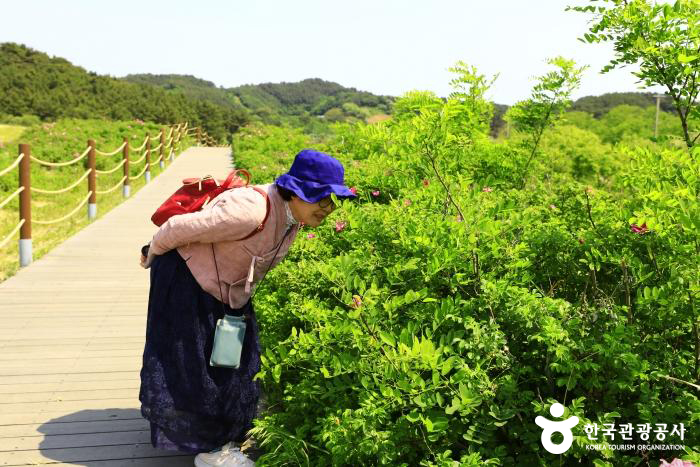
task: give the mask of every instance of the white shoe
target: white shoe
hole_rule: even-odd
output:
[[[230,442],[220,448],[207,453],[199,453],[195,458],[194,466],[199,467],[210,467],[214,466],[219,467],[223,467],[254,466],[255,464],[251,459],[241,452],[239,447],[234,446],[234,442]]]

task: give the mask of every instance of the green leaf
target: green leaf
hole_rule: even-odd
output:
[[[678,56],[678,60],[682,63],[689,63],[697,59],[699,55],[692,55],[688,56],[681,52]]]
[[[414,423],[418,421],[420,419],[420,415],[417,410],[413,410],[404,417],[409,421]]]
[[[390,346],[393,347],[397,344],[393,335],[385,331],[380,331],[379,334],[381,340]]]
[[[425,417],[424,421],[429,432],[435,432],[444,431],[447,427],[449,422],[447,417],[442,416],[438,416],[431,419],[432,418]]]

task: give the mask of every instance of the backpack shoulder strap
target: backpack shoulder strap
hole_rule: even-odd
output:
[[[270,202],[269,197],[265,191],[255,186],[250,186],[259,193],[265,198],[266,202],[266,213],[264,218],[262,222],[258,227],[245,237],[238,240],[244,240],[249,238],[256,234],[264,229],[265,224],[268,219],[270,211]]]
[[[228,189],[233,187],[233,179],[237,176],[242,179],[240,176],[241,175],[245,176],[245,185],[242,186],[248,186],[250,182],[251,178],[250,174],[247,170],[243,169],[233,169],[229,174],[225,180],[220,184],[224,189]]]

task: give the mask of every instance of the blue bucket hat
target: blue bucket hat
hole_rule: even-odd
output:
[[[317,202],[333,193],[339,198],[354,198],[358,195],[353,194],[344,184],[344,169],[342,164],[336,159],[324,153],[310,149],[304,149],[297,154],[289,171],[276,179],[275,184],[291,191],[304,201],[311,203]]]

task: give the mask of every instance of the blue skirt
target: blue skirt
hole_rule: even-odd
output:
[[[157,448],[192,453],[210,451],[231,441],[243,442],[255,416],[260,393],[260,382],[251,380],[260,369],[260,350],[257,323],[251,301],[239,309],[232,309],[202,289],[177,251],[171,250],[163,255],[155,257],[150,268],[150,286],[145,344],[139,396],[142,416],[150,421],[152,445]],[[209,366],[217,320],[223,317],[224,313],[232,315],[249,314],[239,369]]]

